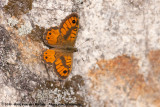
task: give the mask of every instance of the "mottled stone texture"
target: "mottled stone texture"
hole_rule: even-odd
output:
[[[28,11],[32,9],[32,4],[33,0],[9,0],[7,5],[6,5],[3,7],[5,12],[11,15],[11,16],[15,16],[18,17],[18,16],[28,12],[30,12]]]
[[[138,72],[139,70],[138,61],[139,60],[134,57],[129,57],[125,55],[121,56],[119,56],[111,60],[102,60],[97,62],[97,64],[99,68],[95,69],[92,69],[88,74],[90,78],[91,76],[91,82],[92,84],[89,91],[91,96],[94,96],[95,100],[101,101],[102,100],[106,102],[102,103],[106,106],[113,106],[111,105],[118,106],[123,101],[125,100],[127,102],[125,103],[127,107],[134,106],[142,107],[147,105],[148,106],[154,106],[158,107],[160,104],[160,86],[158,82],[159,81],[160,71],[158,70],[159,66],[157,66],[158,63],[159,64],[160,59],[159,55],[160,55],[160,53],[156,52],[151,52],[149,56],[149,58],[151,62],[153,61],[153,71],[150,71],[150,75],[149,76],[145,78],[143,75]],[[107,95],[102,97],[100,94],[96,92],[100,92],[104,93],[102,95],[103,95]],[[153,56],[154,54],[159,54],[157,55],[155,60]],[[124,107],[124,104],[120,105]],[[154,67],[155,64],[156,66]]]
[[[5,107],[10,104],[13,106],[14,103],[35,105],[36,104],[44,105],[46,107],[57,104],[73,106],[73,105],[89,107],[160,107],[160,27],[160,0],[0,0],[0,97],[0,107]],[[42,58],[42,54],[48,47],[44,45],[42,37],[46,29],[54,26],[58,26],[64,18],[72,12],[79,14],[80,20],[80,27],[76,44],[78,52],[74,54],[73,70],[69,77],[65,80],[59,80],[57,76],[53,71],[53,66],[45,63]]]

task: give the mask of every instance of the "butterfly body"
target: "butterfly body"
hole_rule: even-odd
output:
[[[73,52],[76,52],[77,50],[78,49],[74,47],[76,38],[77,38],[77,34],[79,26],[79,19],[77,14],[76,13],[72,13],[72,14],[66,17],[62,22],[59,27],[52,27],[46,31],[46,32],[43,37],[44,43],[50,47],[52,49],[49,49],[43,53],[43,59],[47,62],[53,64],[54,68],[54,70],[58,75],[60,78],[65,79],[68,77],[72,69],[73,57]]]

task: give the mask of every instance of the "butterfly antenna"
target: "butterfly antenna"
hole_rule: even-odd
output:
[[[78,45],[77,47],[81,47],[82,46],[86,43],[91,41],[90,37],[89,39],[88,37],[84,42]],[[80,54],[80,53],[77,52],[79,56],[80,56],[83,61],[85,61]],[[92,39],[92,41],[93,41],[93,40]]]
[[[79,48],[81,44],[82,47],[83,44],[91,40],[90,38],[87,38],[84,42],[78,45]]]

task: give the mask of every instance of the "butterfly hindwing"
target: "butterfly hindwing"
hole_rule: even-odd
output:
[[[60,77],[63,79],[67,78],[69,75],[72,69],[73,55],[73,53],[69,52],[65,52],[64,50],[58,49],[48,49],[48,50],[44,52],[43,56],[45,61],[53,64],[54,70],[59,76]]]
[[[51,47],[55,47],[59,45],[61,45],[62,37],[60,34],[59,29],[57,26],[56,27],[52,27],[47,30],[44,35],[43,38],[45,44]]]

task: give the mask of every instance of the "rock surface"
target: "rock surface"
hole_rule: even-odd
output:
[[[147,1],[143,0],[119,0],[115,1],[111,0],[1,0],[0,3],[0,82],[0,101],[1,107],[9,106],[10,107],[22,104],[35,106],[39,105],[47,107],[58,105],[80,106],[93,107],[160,107],[160,40],[160,0],[151,0]],[[76,44],[78,52],[74,53],[74,59],[72,72],[66,80],[59,80],[57,76],[53,71],[53,67],[46,64],[45,63],[42,58],[42,54],[48,47],[43,42],[42,37],[45,30],[54,26],[58,26],[64,18],[73,12],[76,12],[80,18],[80,27]]]

